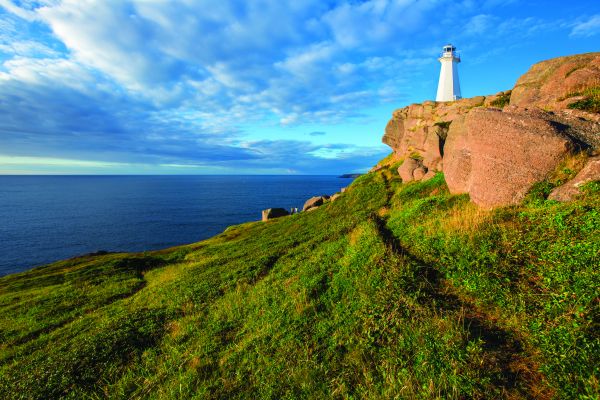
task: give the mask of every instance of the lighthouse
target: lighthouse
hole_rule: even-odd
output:
[[[441,65],[436,101],[442,102],[453,101],[461,98],[461,95],[458,72],[458,63],[460,63],[460,57],[456,52],[456,47],[450,44],[444,46],[441,56],[438,60],[440,61]]]

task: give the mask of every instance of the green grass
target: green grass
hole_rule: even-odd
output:
[[[583,99],[578,100],[572,103],[568,104],[568,108],[572,109],[576,109],[586,111],[593,113],[600,113],[600,86],[595,86],[593,87],[589,87],[582,91],[570,95],[570,97],[579,96],[583,96]]]
[[[262,223],[253,222],[231,227],[218,236],[196,244],[141,254],[114,254],[80,257],[0,279],[0,398],[265,398],[269,399],[376,398],[458,399],[467,398],[598,398],[598,278],[600,212],[597,185],[589,184],[582,199],[566,205],[545,201],[543,195],[521,207],[482,212],[470,204],[466,196],[449,195],[442,173],[427,182],[402,184],[393,168],[385,168],[358,178],[340,198],[313,211]]]
[[[600,263],[600,212],[597,192],[582,200],[567,204],[545,201],[533,201],[522,207],[499,209],[488,213],[475,210],[464,197],[449,195],[440,177],[437,195],[427,195],[432,183],[418,184],[405,187],[396,194],[393,200],[402,205],[390,214],[390,227],[410,252],[427,262],[433,263],[443,272],[451,286],[497,319],[500,325],[518,337],[534,356],[532,360],[556,393],[556,398],[597,398],[600,345],[598,334],[598,302],[600,279],[597,268]],[[544,191],[543,186],[533,191]]]
[[[503,108],[508,105],[509,105],[511,96],[511,92],[506,92],[491,102],[490,104],[492,107]]]

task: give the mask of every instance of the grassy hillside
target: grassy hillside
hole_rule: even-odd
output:
[[[231,227],[218,236],[196,244],[141,254],[112,254],[72,259],[0,279],[0,398],[253,398],[288,399],[305,398],[568,398],[597,399],[599,394],[599,341],[600,185],[590,184],[583,199],[566,205],[543,200],[548,185],[538,187],[524,206],[484,212],[469,204],[467,197],[449,195],[442,174],[427,182],[402,185],[392,168],[360,177],[338,200],[313,211],[263,223],[255,222]]]

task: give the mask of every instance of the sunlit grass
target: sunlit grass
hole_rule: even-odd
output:
[[[600,85],[595,85],[597,86],[588,87],[581,91],[571,94],[569,97],[581,96],[583,98],[581,99],[569,104],[567,108],[573,109],[577,109],[594,113],[600,113]]]

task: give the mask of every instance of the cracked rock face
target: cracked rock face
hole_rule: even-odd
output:
[[[523,199],[533,184],[544,179],[549,172],[554,170],[573,148],[569,138],[561,134],[560,128],[554,125],[550,119],[544,118],[539,113],[526,110],[503,111],[488,109],[476,109],[455,121],[450,129],[445,148],[444,170],[448,187],[452,193],[469,193],[472,201],[485,208],[518,203]]]
[[[492,96],[482,96],[445,103],[427,102],[412,105],[395,111],[386,128],[383,142],[393,148],[395,160],[404,160],[398,171],[404,182],[428,179],[438,171],[443,171],[451,193],[468,193],[474,203],[486,208],[519,203],[535,183],[548,177],[568,154],[581,151],[591,153],[600,148],[600,115],[585,111],[565,108],[577,98],[578,91],[600,84],[600,52],[545,61],[537,64],[519,80],[512,92],[502,92]],[[586,180],[600,180],[600,173],[594,170]]]

